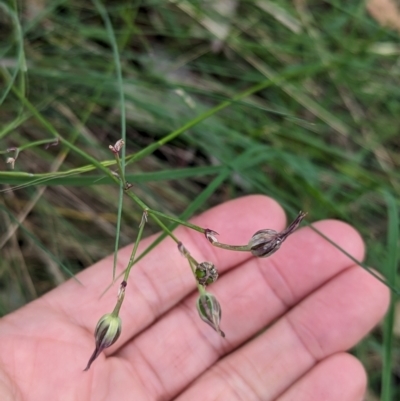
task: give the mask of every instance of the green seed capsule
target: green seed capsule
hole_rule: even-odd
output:
[[[196,304],[199,315],[201,319],[209,325],[223,337],[225,337],[224,332],[220,329],[221,313],[221,308],[219,303],[215,297],[211,293],[207,293],[200,295],[197,300],[197,304]]]
[[[109,313],[101,317],[97,324],[94,335],[95,337],[95,349],[93,353],[88,362],[87,367],[83,370],[87,371],[90,367],[93,362],[99,355],[104,349],[109,347],[116,342],[120,335],[121,334],[122,322],[119,316]]]

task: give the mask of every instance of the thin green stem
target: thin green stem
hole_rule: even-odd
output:
[[[109,39],[112,46],[118,81],[118,86],[120,99],[121,119],[121,136],[124,143],[126,143],[126,126],[125,103],[125,99],[123,85],[122,71],[117,43],[113,27],[106,9],[103,5],[100,0],[92,0],[98,10],[104,22]],[[118,253],[121,222],[123,203],[123,198],[125,183],[121,181],[120,185],[119,194],[116,235],[114,252],[113,275],[113,280],[115,279],[115,275]],[[125,145],[122,148],[122,163],[119,159],[118,153],[116,157],[121,179],[125,176]]]
[[[317,233],[323,238],[340,251],[350,259],[356,264],[365,269],[366,271],[393,291],[393,293],[399,296],[400,295],[400,291],[395,286],[390,283],[384,278],[383,278],[372,269],[365,264],[359,261],[333,241],[319,230],[316,228],[311,224],[309,226],[313,231]]]
[[[102,3],[98,0],[93,0],[93,1],[101,16],[104,22],[110,42],[112,47],[113,53],[117,76],[119,93],[120,98],[121,118],[121,136],[122,140],[126,143],[126,121],[125,102],[125,98],[123,86],[122,68],[121,65],[119,52],[114,30],[108,14],[106,9]],[[125,172],[125,147],[122,147],[122,171]]]
[[[125,288],[126,284],[124,283],[125,284],[121,284],[120,291],[118,295],[117,303],[116,304],[112,313],[112,315],[116,316],[116,318],[119,314],[119,312],[123,302],[125,294]]]
[[[119,192],[118,207],[118,211],[117,222],[115,242],[114,248],[113,267],[112,279],[115,280],[115,278],[117,263],[119,244],[120,235],[121,227],[121,219],[122,215],[123,199],[124,191],[126,187],[126,182],[124,168],[121,164],[121,160],[120,160],[118,152],[114,151],[114,155],[117,163],[117,167],[119,172],[120,184]],[[123,145],[122,148],[126,148]]]
[[[127,282],[130,274],[130,272],[133,266],[135,261],[135,257],[138,247],[140,241],[142,237],[145,224],[144,225],[146,218],[145,216],[142,220],[141,224],[140,224],[138,233],[134,246],[126,269],[124,275],[124,281]]]
[[[13,87],[12,90],[25,107],[27,107],[31,112],[37,119],[51,134],[68,148],[73,151],[80,156],[90,162],[96,167],[103,172],[108,176],[113,179],[114,182],[118,183],[118,179],[101,163],[91,156],[74,145],[66,139],[63,138],[57,131],[37,110],[28,99],[23,96],[17,88]]]
[[[17,150],[19,155],[22,151],[30,148],[37,147],[43,145],[55,143],[54,139],[49,139],[51,140],[40,140],[36,141],[17,147],[13,148],[9,148],[0,152],[0,154],[5,154],[13,150]]]
[[[196,270],[198,263],[190,254],[189,252],[185,255],[184,255],[188,261],[195,279],[198,290],[200,294],[201,295],[205,295],[206,293],[205,287],[200,284],[199,283],[196,276]]]
[[[177,239],[177,238],[168,228],[164,223],[155,216],[153,215],[152,217],[155,222],[162,228],[164,232],[168,234],[177,244],[181,242]]]
[[[231,245],[218,242],[209,242],[214,246],[223,249],[227,250],[236,251],[241,251],[248,252],[251,250],[249,246],[250,245]]]
[[[397,272],[399,255],[398,248],[398,242],[400,237],[399,222],[399,213],[395,198],[390,193],[385,191],[383,194],[386,202],[388,211],[387,246],[387,258],[384,264],[387,278],[389,282],[395,284]],[[384,347],[382,377],[382,386],[381,401],[391,401],[393,397],[392,368],[393,364],[393,328],[395,321],[395,297],[392,295],[388,312],[385,319],[383,333],[383,343]]]
[[[201,296],[206,294],[205,284],[200,281],[197,272],[198,268],[200,267],[198,262],[192,257],[190,253],[181,242],[178,245],[178,249],[182,256],[186,258],[189,264],[192,271],[192,273],[195,279],[198,290]],[[218,277],[216,275],[215,279]]]
[[[152,209],[148,209],[149,216],[150,215],[154,215],[159,216],[168,220],[179,224],[183,226],[185,226],[189,228],[204,234],[206,230],[206,229],[175,217],[167,215],[161,212]]]
[[[126,188],[126,184],[127,184],[125,176],[125,171],[124,173],[123,167],[121,163],[121,160],[118,153],[114,153],[115,158],[118,171],[118,174],[123,187]],[[124,149],[124,146],[123,147]]]
[[[19,20],[17,12],[13,10],[4,2],[0,2],[0,7],[9,15],[13,22],[15,30],[17,43],[18,43],[18,67],[16,67],[16,71],[21,72],[20,81],[21,93],[24,98],[25,96],[25,78],[24,74],[27,70],[25,54],[24,49],[24,38],[22,29]],[[13,87],[15,79],[16,79],[18,74],[14,73],[2,97],[0,104],[4,101],[11,87]],[[14,1],[14,8],[17,9],[17,5]],[[3,69],[3,74],[5,73],[5,69]]]
[[[124,173],[122,169],[123,168],[118,168],[119,172],[121,181],[125,187],[127,195],[139,205],[146,213],[150,210],[146,204],[136,195],[131,191],[128,190],[131,189],[127,187],[127,185]],[[166,233],[177,243],[179,243],[179,241],[176,237],[168,228],[157,216],[153,215],[152,217],[153,219],[163,230]],[[117,165],[121,166],[120,165],[119,159],[118,155],[116,155],[116,159]]]
[[[130,187],[128,187],[126,181],[124,172],[121,165],[120,160],[118,153],[115,153],[115,157],[120,177],[121,183],[126,190],[127,195],[137,203],[144,211],[147,215],[149,209],[146,204],[131,191],[129,191]],[[177,243],[179,243],[179,241],[171,231],[162,222],[157,216],[153,215],[152,217],[163,230],[166,233]],[[144,224],[140,224],[140,232],[143,231]],[[113,275],[113,280],[115,276],[115,266],[114,264]],[[132,258],[131,263],[133,264],[134,260]],[[117,257],[114,257],[115,262]],[[133,250],[136,252],[136,249]],[[136,248],[136,243],[135,246]]]

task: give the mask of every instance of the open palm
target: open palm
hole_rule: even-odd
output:
[[[121,338],[95,361],[89,371],[82,372],[94,348],[93,330],[100,316],[111,311],[115,303],[115,289],[98,298],[111,280],[112,259],[108,258],[87,269],[78,276],[83,285],[71,280],[34,302],[0,320],[0,400],[15,400],[133,400],[137,401],[164,400],[319,400],[361,400],[365,387],[365,376],[362,366],[355,358],[344,352],[358,342],[381,318],[388,304],[388,292],[386,288],[309,228],[301,228],[286,241],[278,252],[266,259],[257,259],[246,253],[232,252],[214,248],[198,233],[180,227],[175,234],[198,261],[213,261],[222,276],[208,290],[218,298],[222,308],[221,327],[226,334],[225,340],[199,319],[195,304],[195,283],[187,262],[179,253],[174,243],[168,238],[135,266],[130,277],[120,315],[123,321]],[[245,243],[259,229],[269,228],[280,230],[285,226],[284,212],[276,202],[263,196],[250,196],[226,203],[207,212],[195,219],[196,224],[221,232],[221,241],[228,243]],[[362,239],[354,229],[342,222],[330,220],[314,223],[317,228],[355,257],[362,260],[364,250]],[[119,272],[126,266],[132,247],[127,247],[119,252]],[[141,244],[139,251],[151,242],[150,237]]]

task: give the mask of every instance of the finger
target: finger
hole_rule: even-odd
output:
[[[276,255],[272,265],[270,259],[251,259],[226,274],[210,287],[210,291],[215,294],[222,307],[222,328],[228,336],[223,340],[199,319],[195,306],[196,294],[190,297],[178,307],[172,310],[117,354],[140,368],[137,374],[149,382],[157,382],[156,389],[160,394],[167,390],[172,396],[181,390],[185,383],[192,381],[219,359],[224,354],[230,352],[287,311],[293,304],[298,302],[313,290],[351,265],[351,260],[322,238],[308,228],[304,228],[293,234],[293,238]],[[349,225],[336,221],[323,221],[315,224],[317,228],[357,258],[361,258],[365,249],[358,233]],[[286,269],[291,269],[293,275],[288,275],[285,283],[282,278]],[[284,264],[297,259],[298,263],[294,266]],[[307,253],[307,258],[302,257],[301,252]],[[315,274],[311,276],[307,273],[308,269]],[[271,287],[271,283],[275,284],[276,288]]]
[[[290,401],[294,400],[299,401],[362,401],[364,395],[367,381],[365,371],[361,364],[357,359],[350,355],[345,353],[340,353],[331,356],[319,363],[314,367],[303,377],[291,386],[288,390],[278,397],[276,401]]]
[[[134,267],[129,280],[121,316],[124,323],[124,328],[118,344],[122,345],[127,339],[139,332],[192,291],[196,285],[187,260],[180,255],[176,244],[168,237]],[[112,257],[108,257],[78,275],[78,279],[84,283],[84,287],[71,280],[45,296],[41,301],[62,312],[73,321],[89,330],[91,335],[92,331],[101,315],[111,311],[116,301],[116,288],[111,290],[99,300],[100,295],[110,282],[112,271]],[[285,224],[285,214],[276,201],[264,196],[248,196],[224,204],[214,208],[193,219],[194,224],[217,230],[223,234],[223,240],[233,243],[247,243],[252,234],[259,229],[265,227],[281,230]],[[232,252],[212,247],[200,233],[181,227],[176,230],[175,235],[198,261],[211,260],[222,273],[250,257],[246,252]],[[132,246],[120,250],[118,257],[118,273],[126,267],[130,257]],[[142,241],[139,247],[139,253],[152,243],[156,235]]]
[[[346,270],[313,293],[279,320],[262,335],[220,361],[203,375],[178,399],[183,400],[197,400],[201,394],[201,400],[213,400],[217,393],[221,399],[238,400],[242,399],[273,400],[314,367],[318,362],[331,355],[348,349],[361,339],[378,321],[383,315],[387,307],[389,299],[387,288],[363,270],[355,266]]]

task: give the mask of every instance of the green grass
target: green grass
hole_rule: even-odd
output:
[[[48,2],[37,1],[37,13],[24,11],[13,1],[0,2],[0,153],[0,247],[0,314],[4,314],[39,296],[73,274],[135,238],[142,211],[130,197],[121,198],[119,183],[109,172],[118,168],[108,147],[126,134],[126,164],[121,158],[128,182],[135,183],[135,194],[153,210],[185,218],[231,198],[250,193],[263,193],[280,200],[292,218],[299,209],[308,211],[308,221],[335,217],[353,224],[363,235],[368,247],[367,264],[386,276],[392,286],[398,286],[398,219],[400,184],[400,138],[398,131],[400,100],[399,35],[377,24],[366,12],[364,2],[310,1],[303,8],[290,1],[238,1],[237,8],[225,16],[212,7],[213,2],[180,1],[83,2],[68,0]],[[354,349],[368,370],[371,397],[382,395],[382,400],[399,399],[399,336],[394,331],[396,297],[387,321]],[[5,152],[13,146],[20,149],[13,171],[5,160],[16,152]],[[150,223],[144,227],[144,235],[157,231],[159,226]],[[44,143],[52,143],[57,136],[60,144],[44,149]],[[230,33],[225,37],[221,25]]]

